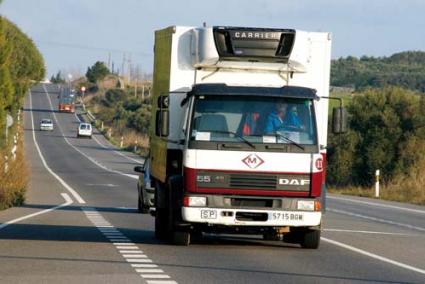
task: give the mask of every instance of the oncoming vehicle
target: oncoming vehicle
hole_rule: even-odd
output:
[[[86,137],[91,138],[92,136],[92,127],[90,123],[80,123],[78,127],[77,134],[77,138],[82,137]]]
[[[198,236],[203,233],[248,234],[263,235],[264,239],[281,240],[313,249],[319,248],[326,189],[325,179],[328,118],[331,39],[330,33],[282,29],[235,27],[193,27],[173,26],[155,32],[152,113],[150,132],[149,177],[155,193],[155,236],[159,239],[168,239],[179,245],[188,245],[192,234]],[[341,133],[344,128],[343,108],[333,120],[335,133]]]
[[[51,119],[42,119],[40,123],[40,130],[45,131],[45,130],[49,131],[53,131],[54,128],[53,123]]]

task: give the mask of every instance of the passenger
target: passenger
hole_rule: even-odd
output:
[[[295,113],[291,110],[288,111],[288,104],[286,103],[280,102],[276,104],[276,109],[268,115],[266,122],[265,130],[264,131],[266,134],[273,133],[280,130],[290,130],[294,128],[301,129],[302,127],[301,123],[299,119]]]
[[[258,121],[260,114],[255,112],[256,113],[246,113],[244,116],[242,128],[242,135],[246,136],[255,134],[256,132]]]

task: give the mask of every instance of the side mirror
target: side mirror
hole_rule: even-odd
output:
[[[169,111],[167,110],[157,110],[156,114],[155,129],[156,135],[162,137],[167,137],[169,134]]]
[[[332,132],[335,134],[342,134],[347,132],[348,119],[348,115],[346,109],[343,107],[335,107],[334,109],[333,107],[332,122]]]
[[[135,166],[134,169],[135,172],[141,173],[145,173],[144,167],[142,166]]]
[[[164,109],[162,108],[168,108],[169,106],[169,96],[168,96],[163,95],[158,97],[157,102],[158,108]]]

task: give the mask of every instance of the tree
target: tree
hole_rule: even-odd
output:
[[[103,79],[106,75],[110,74],[110,72],[105,63],[98,61],[91,67],[88,67],[88,69],[86,73],[86,77],[88,81],[92,83],[96,83],[99,80]]]
[[[58,71],[55,77],[53,74],[50,80],[52,82],[50,83],[61,84],[62,84],[66,82],[64,78],[61,73],[61,71]]]
[[[413,165],[421,158],[421,152],[415,150],[425,146],[420,126],[424,116],[419,96],[413,92],[397,87],[387,87],[382,89],[369,89],[360,94],[356,94],[348,108],[350,116],[350,131],[341,138],[342,144],[338,144],[339,138],[330,134],[330,145],[328,155],[329,165],[329,180],[332,184],[345,185],[368,185],[372,183],[375,170],[380,168],[384,182],[388,182],[398,175],[408,173]]]

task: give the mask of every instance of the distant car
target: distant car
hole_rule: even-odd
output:
[[[40,123],[40,130],[45,131],[45,130],[49,131],[53,131],[54,128],[53,123],[51,119],[42,119]]]
[[[133,169],[137,172],[140,173],[137,185],[138,193],[138,213],[148,213],[150,208],[154,206],[154,201],[155,189],[151,183],[149,167],[149,160],[147,157],[143,166],[137,166]]]
[[[91,138],[92,134],[92,128],[91,124],[87,123],[80,123],[78,127],[77,134],[77,138],[82,137],[87,137]]]

